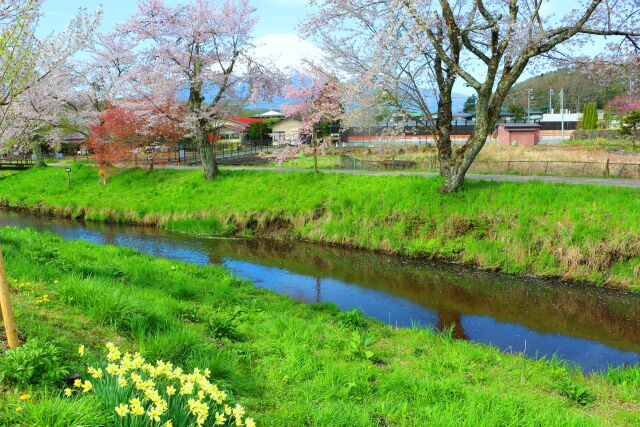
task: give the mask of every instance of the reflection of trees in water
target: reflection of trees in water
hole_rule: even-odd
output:
[[[498,321],[519,324],[542,333],[559,333],[598,341],[623,349],[637,351],[640,347],[640,311],[636,308],[640,303],[640,298],[616,291],[554,283],[486,272],[364,251],[299,242],[254,239],[249,240],[213,241],[208,246],[213,259],[220,255],[258,264],[285,269],[294,273],[322,279],[331,278],[366,288],[379,290],[404,298],[441,314],[438,326],[457,324],[454,333],[464,338],[465,333],[456,312],[491,317]],[[320,300],[321,294],[316,292],[316,299]]]
[[[437,329],[440,331],[444,331],[452,327],[452,337],[456,339],[469,340],[469,338],[464,330],[462,322],[462,315],[459,311],[447,310],[445,309],[438,312],[438,316]]]
[[[320,277],[316,277],[316,286],[315,284],[316,296],[315,301],[316,303],[320,303],[321,301],[321,279]]]

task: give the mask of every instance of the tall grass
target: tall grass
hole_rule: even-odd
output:
[[[200,172],[161,170],[150,173],[139,170],[127,170],[111,178],[109,185],[100,186],[94,168],[79,166],[72,171],[72,189],[67,191],[64,171],[56,168],[33,169],[0,180],[0,200],[3,205],[47,214],[101,221],[130,222],[155,225],[172,230],[209,235],[262,235],[311,240],[417,256],[436,257],[472,263],[483,268],[500,269],[514,273],[559,276],[637,289],[640,285],[640,190],[563,184],[525,183],[467,182],[463,191],[449,195],[438,194],[440,179],[403,176],[356,176],[321,174],[225,171],[217,180],[206,182]],[[183,297],[194,297],[195,290],[186,285],[180,292]],[[134,272],[132,279],[146,277],[144,271]]]
[[[213,380],[227,389],[264,426],[329,425],[333,426],[504,425],[621,425],[639,422],[638,405],[628,387],[613,378],[636,377],[631,371],[614,371],[610,378],[598,375],[586,377],[556,362],[535,361],[468,342],[455,341],[423,329],[395,329],[353,313],[341,314],[332,304],[306,305],[238,280],[219,267],[184,264],[139,254],[129,249],[99,246],[79,241],[65,241],[51,234],[8,228],[0,229],[20,333],[27,341],[42,340],[58,347],[71,371],[85,375],[75,350],[80,342],[87,345],[85,358],[95,359],[106,341],[113,341],[124,351],[141,351],[149,360],[160,359],[193,368],[210,368]],[[88,394],[71,404],[60,395],[65,383],[37,383],[7,390],[0,402],[0,419],[11,425],[109,425],[114,409],[101,407]],[[589,391],[595,402],[583,406],[557,391],[557,382],[566,378]],[[210,319],[232,318],[237,336],[212,336],[207,332]],[[190,281],[196,294],[185,299],[170,290]],[[19,393],[31,392],[31,400],[18,401]],[[36,299],[46,293],[51,301],[38,304]],[[54,254],[48,262],[40,256],[44,253]],[[139,274],[146,271],[150,279],[146,282]]]

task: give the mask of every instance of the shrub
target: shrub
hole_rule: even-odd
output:
[[[556,389],[560,394],[565,396],[581,405],[586,405],[593,402],[594,398],[590,394],[589,388],[580,385],[575,383],[568,377],[565,377],[556,384]]]
[[[207,334],[212,338],[223,339],[227,339],[234,340],[239,338],[239,334],[236,327],[235,317],[217,317],[219,318],[210,319],[207,323]]]
[[[361,311],[357,309],[352,310],[339,313],[337,317],[341,324],[350,328],[363,328],[367,326],[367,319]]]
[[[115,426],[210,426],[217,425],[226,426],[239,425],[249,427],[256,427],[252,418],[245,418],[245,409],[238,404],[231,406],[226,392],[210,382],[210,371],[197,368],[188,373],[170,363],[159,360],[154,364],[147,363],[143,357],[138,353],[132,355],[128,353],[122,354],[118,348],[111,343],[107,343],[108,352],[105,360],[101,360],[97,367],[88,367],[87,372],[91,379],[77,379],[72,388],[67,388],[64,393],[71,398],[75,396],[93,392],[106,410],[114,414]]]
[[[347,354],[349,358],[354,359],[367,359],[371,360],[374,356],[374,352],[370,349],[372,345],[376,340],[376,337],[372,335],[366,336],[362,336],[358,331],[354,331],[352,335],[352,339],[348,342],[347,347]]]
[[[26,385],[30,385],[42,383],[52,383],[63,379],[69,372],[60,354],[59,350],[54,344],[48,343],[43,343],[34,339],[28,341],[26,344],[16,349],[8,350],[0,361],[0,381],[7,384]]]

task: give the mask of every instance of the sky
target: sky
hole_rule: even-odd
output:
[[[257,14],[260,18],[253,32],[259,55],[271,58],[286,70],[291,69],[299,70],[304,59],[315,59],[322,55],[321,49],[298,36],[297,26],[309,11],[308,0],[253,0],[253,4],[257,9]],[[81,6],[91,11],[95,10],[102,5],[103,15],[100,31],[107,32],[116,24],[122,22],[136,10],[137,0],[46,0],[43,8],[45,15],[41,21],[38,35],[43,36],[63,29]],[[563,16],[579,5],[580,0],[546,0],[543,9],[543,14]],[[457,94],[470,95],[474,90],[461,83],[454,89]],[[185,2],[189,0],[164,0],[169,5]],[[531,74],[525,74],[521,80],[531,77]]]
[[[253,4],[257,9],[257,14],[260,18],[254,29],[255,44],[260,46],[260,54],[275,57],[286,67],[294,67],[307,57],[311,59],[321,54],[320,49],[305,40],[301,39],[297,34],[297,25],[306,15],[309,10],[306,0],[254,0]],[[79,7],[83,7],[91,11],[95,10],[102,5],[103,17],[99,30],[106,33],[116,24],[125,21],[136,9],[136,0],[46,0],[43,8],[45,15],[41,21],[38,35],[43,36],[61,30],[77,12]],[[169,5],[185,2],[178,0],[164,0]]]

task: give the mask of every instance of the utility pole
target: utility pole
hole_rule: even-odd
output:
[[[550,86],[549,91],[549,111],[548,109],[549,114],[551,114],[553,109],[552,104],[553,95],[556,93],[554,91]]]
[[[529,123],[530,119],[531,102],[533,99],[533,89],[528,89],[527,92],[527,120]]]
[[[560,91],[561,112],[561,134],[562,142],[564,142],[565,136],[564,112],[564,89],[563,87]]]
[[[19,343],[17,333],[17,328],[14,317],[13,309],[10,297],[9,287],[7,282],[1,244],[0,245],[0,309],[6,334],[8,347],[11,349],[17,348]]]

